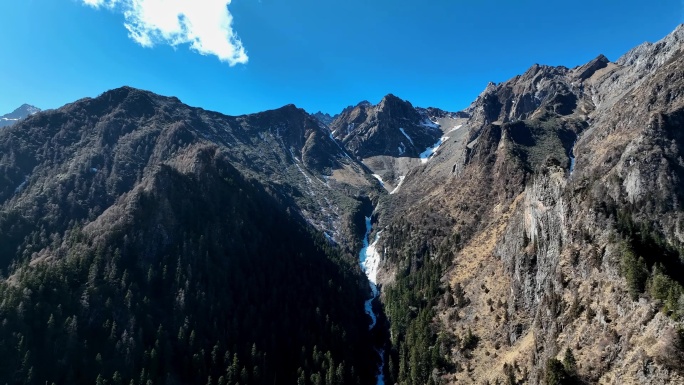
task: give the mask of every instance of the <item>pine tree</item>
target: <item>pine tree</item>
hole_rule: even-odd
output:
[[[577,370],[577,365],[576,360],[570,348],[566,348],[564,355],[563,361],[563,365],[567,373],[571,375],[575,375]]]

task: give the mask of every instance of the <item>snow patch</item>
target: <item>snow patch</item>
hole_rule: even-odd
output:
[[[332,131],[329,135],[330,139],[335,143],[342,152],[343,156],[351,160],[351,158],[344,149],[335,138],[334,135],[336,133],[336,129],[335,131]]]
[[[433,146],[429,147],[423,152],[419,155],[420,158],[422,163],[427,163],[432,156],[436,153],[438,149],[445,141],[449,139],[449,137],[444,136],[439,139]]]
[[[399,128],[399,129],[406,138],[408,139],[412,146],[415,146],[410,136],[405,132],[403,128]]]
[[[402,185],[404,181],[405,177],[406,176],[400,176],[399,178],[399,182],[395,188],[389,193],[391,195],[396,193]]]
[[[454,127],[449,131],[448,130],[447,134],[457,130],[459,129],[464,125],[458,125]]]
[[[433,121],[428,118],[425,118],[420,124],[421,126],[429,128],[437,129],[440,127],[439,123]]]
[[[379,182],[382,187],[385,188],[385,185],[383,180],[381,176],[377,174],[372,174],[372,176],[376,178]]]
[[[405,152],[406,148],[402,141],[401,143],[400,141],[400,145],[398,146],[399,156],[403,155]]]

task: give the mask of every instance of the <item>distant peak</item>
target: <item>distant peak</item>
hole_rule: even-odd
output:
[[[0,127],[6,127],[13,124],[18,121],[34,114],[40,112],[40,108],[24,103],[20,107],[13,111],[8,114],[0,115]]]
[[[27,104],[22,104],[21,106],[10,113],[0,116],[0,127],[4,127],[14,123],[15,122],[25,118],[34,114],[41,111],[40,109],[34,106]]]
[[[15,113],[19,112],[23,112],[29,115],[31,115],[41,111],[40,109],[32,105],[24,103],[18,108],[14,111]]]

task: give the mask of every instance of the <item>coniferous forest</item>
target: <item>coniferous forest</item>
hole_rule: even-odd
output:
[[[11,384],[79,383],[108,384],[262,384],[285,383],[310,384],[344,384],[365,383],[371,376],[375,361],[367,344],[367,321],[360,307],[367,293],[362,275],[352,257],[340,255],[320,236],[314,236],[297,216],[283,213],[263,189],[243,179],[221,156],[201,155],[202,177],[184,174],[163,165],[144,188],[129,194],[122,218],[110,218],[115,225],[96,223],[85,229],[73,223],[62,240],[53,239],[51,256],[44,260],[27,258],[10,268],[11,275],[0,287],[0,379]],[[35,229],[35,237],[40,238],[40,229]]]

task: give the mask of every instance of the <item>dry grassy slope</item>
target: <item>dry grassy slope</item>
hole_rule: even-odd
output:
[[[460,310],[440,304],[435,322],[441,332],[461,337],[469,327],[482,340],[469,358],[455,348],[448,356],[458,369],[441,377],[446,383],[503,383],[509,373],[524,383],[544,383],[545,365],[550,357],[560,358],[569,347],[578,361],[578,373],[585,382],[610,384],[637,383],[651,384],[684,383],[681,348],[677,347],[676,329],[682,326],[659,311],[659,305],[647,297],[632,302],[619,268],[621,255],[614,219],[596,211],[596,203],[609,198],[619,207],[634,209],[634,218],[662,231],[671,244],[682,245],[682,210],[684,95],[684,60],[681,51],[681,27],[664,41],[632,52],[616,63],[593,64],[570,70],[534,67],[526,74],[498,86],[491,85],[468,111],[473,115],[467,125],[471,147],[449,157],[460,161],[458,173],[444,173],[452,164],[419,168],[410,174],[394,202],[395,207],[410,201],[410,209],[394,209],[404,217],[430,225],[427,214],[444,217],[466,241],[443,280],[453,289],[459,283],[471,303]],[[575,149],[577,165],[572,177],[562,159],[543,163],[531,173],[525,172],[510,150],[516,145],[506,130],[507,123],[520,119],[535,119],[551,111],[563,122],[572,120],[586,122]],[[430,179],[435,185],[421,198],[412,198]],[[563,100],[556,99],[557,93],[565,93]],[[540,88],[518,83],[531,82]],[[534,92],[542,98],[527,97]],[[392,214],[384,219],[392,223]]]

